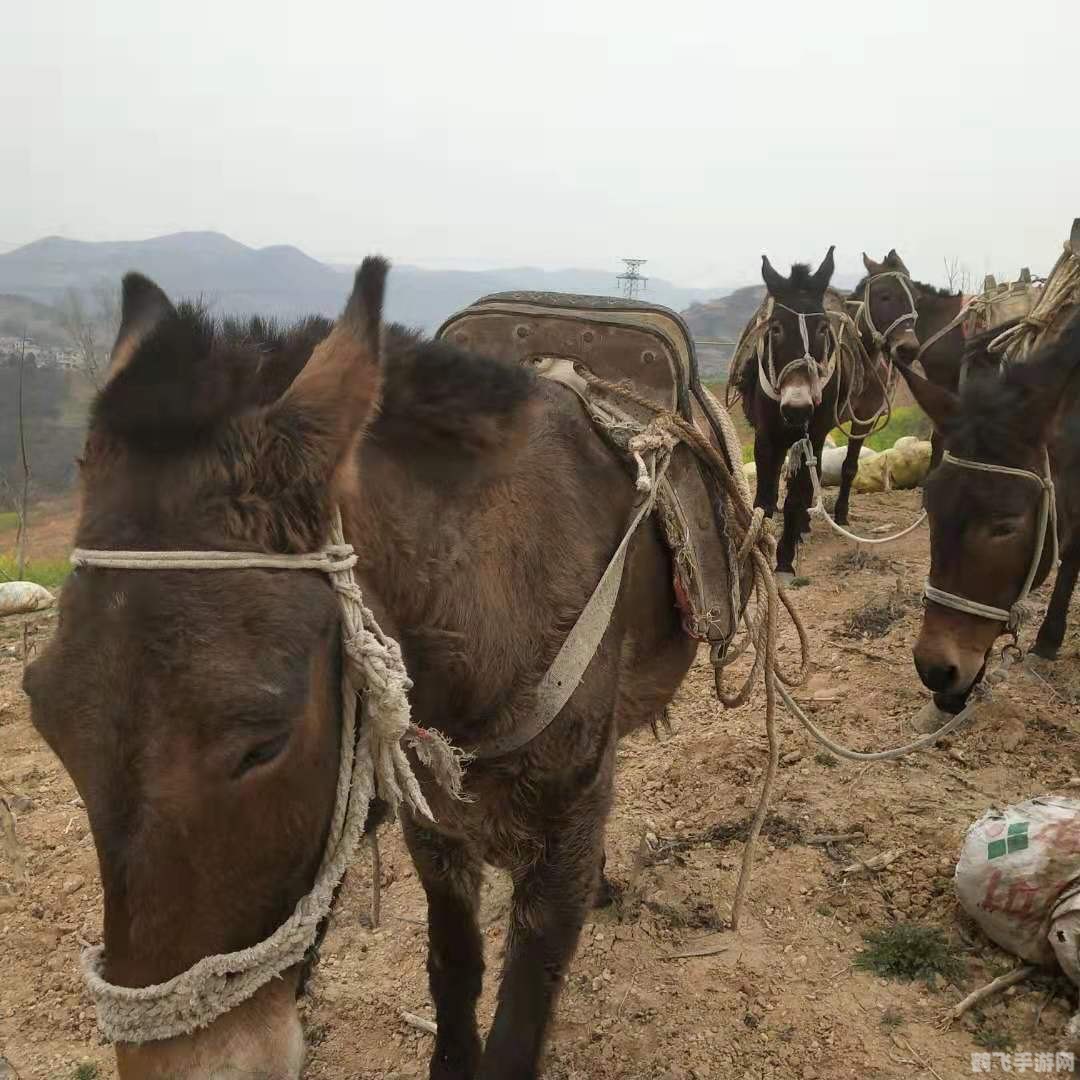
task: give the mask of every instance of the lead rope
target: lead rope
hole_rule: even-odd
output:
[[[143,987],[116,986],[104,978],[105,954],[102,946],[88,948],[82,955],[83,976],[96,1003],[99,1027],[113,1042],[142,1043],[187,1034],[204,1027],[254,995],[263,985],[303,960],[314,945],[364,827],[371,801],[378,795],[395,809],[403,803],[414,813],[432,820],[431,811],[405,753],[409,747],[451,798],[463,799],[462,780],[466,757],[437,732],[412,723],[407,693],[411,686],[398,643],[382,631],[354,579],[355,553],[344,541],[340,516],[335,508],[328,545],[322,552],[294,555],[236,552],[174,551],[108,551],[77,549],[70,556],[73,566],[115,570],[315,570],[327,573],[341,605],[343,631],[342,726],[338,781],[326,846],[313,887],[296,905],[290,917],[267,938],[249,948],[203,958],[187,970],[162,983]],[[358,695],[363,699],[363,723],[357,731]]]
[[[837,523],[829,513],[825,506],[816,457],[812,443],[809,436],[805,436],[792,446],[788,463],[789,476],[794,477],[800,466],[800,459],[805,462],[811,479],[815,501],[810,513],[823,517],[830,527],[840,535],[859,544],[876,545],[892,543],[907,535],[923,524],[928,515],[924,509],[912,524],[898,532],[886,537],[867,538],[858,536]]]
[[[733,512],[731,526],[738,542],[737,566],[732,570],[739,575],[746,566],[752,575],[751,599],[743,613],[744,637],[733,647],[714,645],[711,654],[717,698],[726,709],[744,704],[763,671],[766,702],[765,723],[769,754],[759,796],[746,841],[731,911],[731,930],[738,929],[752,875],[755,846],[769,809],[779,765],[780,742],[776,727],[777,696],[812,736],[838,756],[858,762],[893,760],[930,746],[969,720],[971,704],[933,733],[906,745],[877,753],[861,753],[832,742],[806,716],[787,690],[802,685],[809,671],[809,643],[805,627],[785,589],[778,588],[773,573],[776,543],[762,509],[751,507],[745,476],[737,480],[733,474],[738,462],[738,445],[729,421],[721,427],[730,464],[703,433],[683,419],[637,393],[631,387],[599,379],[580,365],[577,373],[593,388],[631,401],[655,415],[649,426],[661,426],[677,436],[702,462],[726,490]],[[777,657],[778,618],[781,607],[787,611],[799,639],[800,667],[793,675],[781,669]],[[756,650],[751,671],[737,691],[730,695],[723,686],[723,672],[751,646]]]

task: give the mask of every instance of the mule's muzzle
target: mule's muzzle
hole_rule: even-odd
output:
[[[936,694],[954,694],[957,688],[956,684],[959,673],[958,665],[939,660],[923,660],[916,652],[915,659],[915,665],[921,680],[927,688]]]
[[[908,368],[918,356],[920,346],[920,342],[914,331],[906,330],[897,336],[890,345],[890,357],[894,362]]]
[[[813,415],[814,407],[813,402],[808,399],[782,403],[780,407],[781,417],[786,425],[801,431],[807,427]]]

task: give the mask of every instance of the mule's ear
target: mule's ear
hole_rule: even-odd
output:
[[[776,271],[770,262],[767,255],[762,255],[762,277],[770,294],[775,295],[784,291],[788,284],[788,279],[784,277]]]
[[[279,409],[302,418],[302,428],[306,437],[320,442],[318,449],[335,465],[341,459],[371,419],[378,401],[381,384],[381,316],[388,263],[380,257],[367,257],[357,272],[353,289],[342,315],[328,336],[314,349],[310,358],[279,403]]]
[[[834,256],[835,245],[831,245],[825,257],[814,274],[812,279],[816,286],[823,291],[829,284],[835,269]]]
[[[889,268],[900,272],[909,275],[908,269],[895,249],[891,249],[885,259],[885,263]]]
[[[955,416],[959,409],[959,397],[948,389],[939,386],[916,374],[909,365],[897,364],[896,367],[904,378],[916,401],[929,418],[937,430],[941,431]]]
[[[130,272],[124,276],[122,284],[121,321],[116,340],[111,353],[106,381],[111,381],[130,364],[138,352],[140,346],[162,323],[176,316],[176,310],[164,292],[150,279],[136,272]]]
[[[872,275],[879,272],[880,268],[880,264],[869,258],[867,254],[863,251],[862,256],[862,262],[867,272]]]

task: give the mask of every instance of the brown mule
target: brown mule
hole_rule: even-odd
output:
[[[874,419],[886,409],[888,395],[893,385],[893,370],[896,365],[910,365],[918,353],[920,342],[917,330],[918,311],[915,286],[906,267],[894,249],[879,263],[862,254],[867,274],[855,287],[848,298],[864,351],[871,367],[853,387],[849,398],[841,404],[839,420],[850,423],[850,434],[833,515],[837,524],[848,525],[851,487],[858,470],[859,457],[866,438],[872,432]]]
[[[839,360],[831,376],[823,379],[819,373],[828,367],[834,340],[829,320],[825,314],[826,292],[834,270],[833,247],[813,273],[807,264],[795,264],[788,278],[778,273],[764,255],[762,273],[773,307],[764,342],[764,361],[752,355],[737,373],[737,386],[745,415],[755,432],[754,448],[757,471],[755,506],[762,508],[770,519],[777,509],[781,469],[789,449],[807,434],[819,461],[824,440],[833,423],[845,373]],[[778,545],[776,571],[779,582],[790,583],[794,576],[794,560],[801,536],[809,531],[812,481],[804,463],[789,483],[783,510],[785,525]],[[815,360],[817,371],[812,370],[806,358]]]
[[[176,307],[145,277],[125,278],[123,316],[107,382],[95,404],[82,467],[83,499],[76,544],[86,549],[307,552],[325,543],[332,503],[342,507],[346,537],[360,554],[357,579],[384,629],[400,640],[413,681],[412,716],[466,746],[527,723],[536,688],[620,540],[635,493],[627,468],[596,434],[573,393],[519,369],[388,327],[380,343],[379,322],[385,264],[369,259],[361,271],[340,333],[315,319],[283,332],[262,324],[218,326],[196,307]],[[136,988],[167,980],[205,956],[245,948],[274,931],[313,882],[327,831],[339,754],[340,613],[322,573],[272,570],[160,571],[83,568],[64,587],[58,633],[25,676],[35,724],[67,768],[87,806],[104,886],[105,978]],[[417,768],[438,823],[402,822],[429,904],[429,975],[439,1025],[430,1074],[439,1080],[535,1078],[557,994],[599,879],[618,737],[658,718],[685,675],[697,648],[681,629],[667,550],[651,520],[634,537],[612,621],[579,689],[549,728],[518,752],[469,766],[466,803],[451,801]],[[202,1031],[116,1050],[122,1079],[239,1075],[293,1080],[302,1069],[303,1045],[295,1004],[299,965]],[[485,960],[476,911],[484,861],[511,871],[514,891],[498,1008],[485,1046],[475,1020]]]
[[[1061,558],[1051,602],[1037,636],[1034,652],[1049,659],[1056,658],[1064,637],[1068,607],[1080,568],[1080,315],[1074,315],[1062,331],[1026,361],[1008,366],[1003,376],[981,374],[969,380],[959,395],[902,369],[915,398],[934,423],[945,453],[942,465],[928,477],[925,494],[931,532],[931,563],[926,609],[913,657],[920,676],[941,709],[957,713],[981,677],[996,639],[1008,631],[1029,577],[1033,589],[1050,576],[1055,549],[1053,516],[1047,513],[1044,479],[1047,461],[1056,493],[1057,526]],[[984,353],[999,329],[972,341],[973,368],[997,365]]]

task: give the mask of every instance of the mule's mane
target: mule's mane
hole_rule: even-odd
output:
[[[1036,354],[1025,361],[1011,365],[1003,377],[997,376],[995,364],[991,373],[968,378],[959,397],[959,409],[942,431],[946,446],[957,456],[1006,464],[1025,459],[1041,436],[1046,403],[1055,406],[1062,382],[1063,367],[1076,370],[1076,358],[1080,349],[1080,315],[1072,319],[1059,338],[1043,346]],[[982,353],[985,359],[985,346],[1002,331],[1000,327],[973,337],[966,350],[966,355],[974,360]]]
[[[911,279],[911,286],[919,292],[933,297],[944,298],[955,298],[961,294],[953,293],[946,288],[942,288]],[[857,296],[861,299],[867,283],[873,275],[865,274],[853,288],[849,295],[853,297]],[[894,268],[884,267],[883,271],[888,272]]]
[[[791,266],[791,270],[788,280],[787,289],[793,292],[819,291],[813,279],[814,272],[808,263],[795,263]]]
[[[199,301],[178,304],[175,318],[170,318],[140,343],[138,351],[154,354],[151,362],[140,364],[137,358],[108,383],[94,404],[94,422],[132,444],[164,449],[199,437],[248,410],[269,405],[281,397],[334,324],[322,316],[310,316],[288,324],[262,317],[216,317]],[[536,378],[522,368],[471,354],[395,323],[384,327],[384,373],[382,399],[374,429],[409,425],[416,433],[455,439],[471,446],[512,414],[532,393]]]

